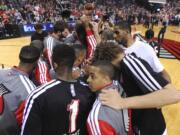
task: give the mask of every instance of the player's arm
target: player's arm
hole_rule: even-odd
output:
[[[41,118],[41,114],[38,102],[37,101],[37,100],[32,99],[32,100],[30,100],[28,100],[30,101],[26,103],[26,106],[24,111],[23,122],[21,130],[21,135],[41,135],[42,124],[41,121],[42,123]],[[33,100],[35,100],[33,102],[34,102],[32,105],[32,101]],[[30,96],[29,98],[30,99]]]
[[[165,69],[161,72],[160,73],[169,83],[171,83],[171,78],[166,70]]]
[[[126,98],[121,98],[119,95],[117,91],[115,91],[103,90],[101,94],[100,95],[100,99],[104,105],[106,105],[116,109],[130,108],[134,109],[147,108],[151,108],[162,107],[162,106],[171,104],[176,103],[180,101],[180,92],[175,89],[172,84],[168,84],[162,89],[145,95],[139,96],[130,97]]]
[[[151,65],[155,68],[154,71],[161,74],[164,78],[165,79],[170,83],[171,83],[171,79],[168,73],[164,68],[156,54],[152,48],[150,49],[148,49],[149,56],[151,57],[151,63],[154,65]]]
[[[98,126],[96,126],[97,123],[93,122],[93,119],[92,121],[87,123],[88,134],[91,135],[95,135],[99,133],[99,132],[103,135],[117,135],[117,134],[114,128],[109,124],[105,121],[99,120],[98,119]]]
[[[48,65],[44,62],[39,61],[35,70],[35,76],[36,82],[37,80],[40,85],[43,84],[47,83],[47,82],[51,81],[51,78],[49,72]]]
[[[166,79],[165,79],[159,74],[155,73],[149,65],[144,61],[136,58],[132,56],[128,57],[126,57],[123,62],[125,63],[126,67],[124,68],[129,68],[129,70],[128,74],[130,74],[132,78],[136,78],[135,80],[140,89],[144,94],[145,95],[125,98],[123,99],[118,96],[116,92],[112,91],[107,92],[107,91],[102,92],[100,96],[100,98],[105,105],[109,105],[113,102],[114,109],[115,107],[114,101],[116,102],[118,103],[116,107],[117,108],[121,107],[124,108],[154,108],[159,107],[170,104],[176,103],[180,101],[180,92],[176,90],[176,89],[172,84],[168,83]],[[134,71],[132,67],[128,65],[132,65],[137,68]],[[137,63],[131,62],[134,58]],[[115,101],[115,97],[116,98],[119,97],[119,100]],[[119,102],[116,101],[121,101]]]
[[[88,51],[86,52],[88,52],[87,57],[87,59],[91,58],[93,56],[95,48],[96,48],[97,44],[97,42],[93,33],[91,29],[86,29],[86,39]]]
[[[90,22],[90,23],[92,26],[93,33],[97,42],[98,45],[101,41],[101,38],[98,31],[98,24],[95,22]]]

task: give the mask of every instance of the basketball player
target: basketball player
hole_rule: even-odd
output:
[[[131,35],[131,27],[129,23],[125,22],[122,22],[115,26],[114,33],[115,31],[115,38],[118,43],[123,45],[126,48],[125,53],[128,54],[135,53],[136,56],[139,57],[147,62],[156,73],[158,73],[162,74],[165,79],[170,82],[171,82],[170,76],[169,75],[160,62],[153,49],[153,48],[148,45],[146,41],[144,43],[144,41],[140,39],[141,40],[133,40],[132,36]]]
[[[123,96],[124,91],[120,85],[113,83],[113,79],[115,71],[113,66],[110,62],[106,61],[96,61],[96,62],[90,65],[89,70],[88,84],[92,91],[94,91],[97,95],[97,97],[92,109],[88,117],[87,121],[88,131],[89,135],[95,135],[99,134],[104,135],[132,135],[131,126],[131,119],[130,117],[127,109],[115,110],[109,107],[102,105],[99,99],[99,92],[100,94],[102,89],[113,89],[117,90],[120,96]]]
[[[15,66],[10,69],[6,69],[0,70],[0,135],[17,135],[19,134],[20,126],[22,121],[21,117],[23,112],[25,101],[28,95],[35,89],[35,85],[30,81],[29,76],[29,75],[33,70],[36,65],[37,61],[39,58],[40,54],[38,49],[32,46],[24,46],[23,48],[22,46],[19,56],[20,62],[18,66],[17,67]]]
[[[129,98],[122,99],[122,102],[117,102],[120,100],[114,101],[114,93],[112,97],[107,90],[101,97],[102,102],[106,105],[110,105],[111,101],[112,100],[117,103],[119,109],[124,108],[135,108],[133,109],[142,108],[153,108],[151,109],[143,109],[133,110],[133,125],[134,131],[140,131],[142,135],[162,135],[165,131],[165,121],[160,109],[156,109],[164,105],[175,103],[180,100],[180,93],[165,79],[159,74],[153,71],[151,67],[147,62],[142,59],[138,58],[132,54],[125,55],[122,49],[117,45],[109,44],[105,44],[97,47],[95,52],[93,61],[104,60],[108,60],[116,67],[118,72],[116,74],[120,84],[122,85],[126,93]],[[156,122],[156,124],[153,123]]]
[[[50,69],[48,64],[47,63],[47,58],[46,60],[42,54],[44,46],[43,48],[43,42],[40,40],[33,40],[30,44],[30,46],[33,46],[37,48],[40,52],[40,57],[34,70],[31,78],[35,85],[38,86],[46,83],[52,80],[52,79],[49,72]]]
[[[53,49],[57,44],[61,43],[60,40],[61,36],[62,38],[62,33],[64,30],[64,22],[58,22],[54,25],[53,32],[53,33],[44,39],[44,57],[48,60],[48,64],[51,66],[49,67],[53,69],[52,60],[52,53]]]
[[[75,54],[74,49],[65,44],[64,45],[56,46],[53,50],[53,54],[52,56],[54,68],[58,76],[58,79],[52,81],[34,91],[29,97],[27,101],[24,113],[21,135],[66,135],[73,134],[82,135],[86,135],[86,120],[94,100],[94,96],[90,91],[87,85],[81,81],[73,79],[72,74],[72,69],[75,59]]]

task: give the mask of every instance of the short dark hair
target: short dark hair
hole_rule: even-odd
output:
[[[25,63],[32,63],[36,62],[39,58],[40,56],[40,52],[36,47],[32,46],[28,46],[30,45],[26,46],[25,46],[21,48],[19,55],[20,62]]]
[[[100,68],[102,73],[107,75],[107,77],[108,75],[110,79],[113,80],[115,73],[115,71],[114,66],[108,61],[101,60],[94,62],[90,65],[93,66]]]
[[[63,21],[60,21],[56,22],[53,29],[54,31],[54,33],[61,32],[63,32],[66,27],[67,24]]]
[[[35,47],[41,52],[43,51],[44,46],[42,41],[40,40],[33,40],[32,42],[31,40],[30,46],[34,46]]]
[[[122,21],[117,24],[115,25],[118,26],[119,29],[129,31],[127,32],[131,33],[131,27],[130,23],[129,23],[126,21]]]
[[[104,41],[114,40],[113,34],[114,34],[112,31],[108,30],[103,30],[101,34],[101,38],[102,36]]]
[[[94,51],[94,56],[92,60],[93,62],[101,60],[105,60],[110,62],[116,58],[117,58],[117,54],[123,53],[124,52],[122,48],[120,46],[113,42],[104,42],[106,43],[101,43],[101,45],[97,46],[95,52]]]
[[[148,40],[153,38],[154,36],[154,31],[152,29],[148,29],[145,33],[145,38],[148,39]]]
[[[70,69],[72,68],[76,57],[75,56],[75,52],[73,48],[65,44],[60,44],[56,45],[53,49],[53,53],[52,58],[53,62],[55,62],[57,64],[59,65],[57,66],[66,67]]]

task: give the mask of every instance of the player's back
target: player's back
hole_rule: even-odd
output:
[[[37,101],[34,104],[28,117],[24,124],[25,128],[22,130],[22,134],[27,135],[33,134],[34,135],[38,134],[39,135],[63,135],[67,134],[74,133],[85,135],[86,133],[86,122],[87,116],[90,110],[94,100],[94,95],[92,94],[87,86],[79,81],[71,82],[57,80],[54,83],[58,84],[52,87],[47,89],[45,92],[35,99]],[[41,131],[35,132],[37,131],[32,131],[37,129],[39,127],[35,127],[38,122],[35,120],[33,120],[34,116],[33,112],[39,114],[37,115],[40,115],[35,118],[40,120]]]

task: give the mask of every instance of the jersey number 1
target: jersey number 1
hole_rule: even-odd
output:
[[[79,100],[72,100],[70,104],[68,105],[67,110],[70,111],[69,122],[69,126],[70,124],[69,129],[69,133],[72,133],[76,131],[76,120],[78,115],[79,109]]]

